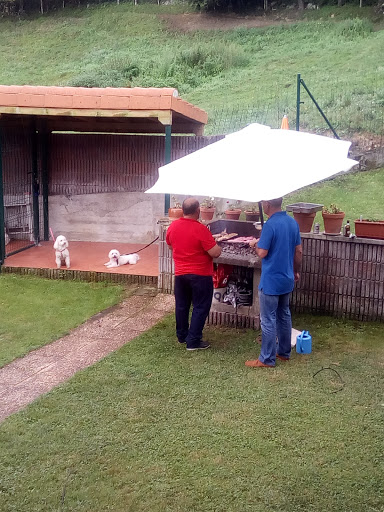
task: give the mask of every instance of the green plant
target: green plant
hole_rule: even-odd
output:
[[[177,209],[181,209],[182,207],[182,203],[175,197],[177,196],[172,196],[172,200],[173,204],[171,207]]]
[[[232,211],[237,210],[241,210],[240,200],[239,202],[238,200],[234,202],[236,203],[229,203],[229,201],[227,201],[226,211],[227,210]]]
[[[364,37],[368,37],[373,30],[373,25],[369,20],[365,19],[360,19],[356,18],[352,19],[344,20],[338,23],[337,28],[337,33],[346,39],[351,40],[359,39]]]
[[[246,212],[257,213],[259,213],[259,205],[256,203],[250,203],[243,206],[243,210]]]
[[[323,210],[322,208],[323,213],[330,214],[335,214],[342,213],[343,211],[340,207],[335,204],[331,204],[327,207],[328,206],[323,206]]]
[[[216,203],[214,198],[212,197],[204,199],[201,203],[200,206],[204,208],[216,208]]]

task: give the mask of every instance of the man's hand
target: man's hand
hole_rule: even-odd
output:
[[[257,239],[255,239],[249,242],[249,244],[251,248],[255,247],[255,246],[258,242],[261,239],[259,238]]]
[[[255,251],[258,257],[262,259],[266,257],[268,254],[268,250],[258,248],[257,245],[258,241],[259,243],[260,237],[249,242],[249,244],[251,248],[255,248]]]
[[[301,244],[295,247],[294,260],[294,277],[296,283],[300,278],[300,275],[302,263],[302,246]]]

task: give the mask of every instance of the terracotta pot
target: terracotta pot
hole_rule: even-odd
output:
[[[355,220],[355,233],[357,237],[376,239],[384,239],[384,221],[379,221]]]
[[[255,222],[259,221],[260,214],[257,212],[245,211],[246,221],[251,221]]]
[[[225,213],[225,218],[227,219],[234,220],[238,220],[240,216],[241,212],[241,209],[237,209],[233,210],[226,210]]]
[[[180,218],[183,216],[183,210],[180,208],[169,208],[168,213],[169,218],[173,220]]]
[[[330,234],[337,235],[341,233],[341,230],[345,213],[341,212],[336,214],[331,214],[322,212],[324,223],[324,230],[325,234]]]
[[[200,207],[200,214],[201,220],[212,220],[213,217],[215,212],[215,208],[212,208]]]
[[[300,232],[305,233],[309,233],[312,231],[312,227],[314,219],[316,215],[316,212],[308,213],[297,212],[293,212],[294,219],[295,219],[299,226]]]

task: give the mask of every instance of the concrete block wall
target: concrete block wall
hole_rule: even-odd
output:
[[[78,241],[113,242],[128,243],[150,243],[158,234],[157,221],[164,216],[164,196],[159,194],[146,194],[139,192],[118,192],[114,193],[102,193],[66,196],[62,195],[53,196],[49,197],[49,224],[55,235],[63,233],[69,240]]]

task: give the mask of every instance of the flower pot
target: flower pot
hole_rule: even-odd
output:
[[[241,212],[241,209],[237,209],[233,210],[226,210],[225,213],[225,218],[227,219],[234,220],[238,220],[240,216]]]
[[[200,216],[201,220],[212,220],[213,217],[215,212],[215,208],[212,208],[200,207]]]
[[[168,215],[171,220],[175,220],[182,217],[183,216],[183,212],[182,208],[169,208],[168,211]]]
[[[246,221],[250,221],[255,222],[259,221],[260,214],[258,213],[260,212],[245,211]]]
[[[300,232],[305,233],[310,233],[312,229],[313,222],[316,215],[316,212],[309,213],[305,213],[297,212],[294,211],[293,214],[294,218],[298,224],[299,226]]]
[[[355,223],[355,233],[357,237],[376,239],[384,239],[384,221],[380,221],[356,220]]]
[[[341,233],[342,224],[345,216],[344,212],[333,214],[323,212],[322,214],[324,222],[324,230],[325,234],[338,235]]]

